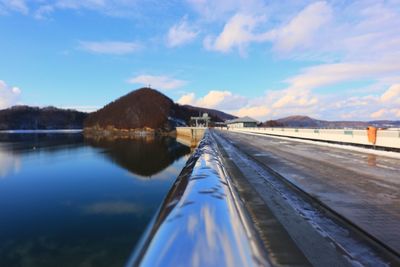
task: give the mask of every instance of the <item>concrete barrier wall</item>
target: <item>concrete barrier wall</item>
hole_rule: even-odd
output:
[[[177,127],[176,130],[177,136],[183,136],[191,138],[191,139],[200,141],[203,138],[205,131],[208,128],[202,127]]]
[[[368,141],[368,134],[367,130],[338,129],[313,129],[291,128],[232,128],[228,131],[243,132],[247,132],[264,134],[299,138],[326,141],[347,143],[361,145],[374,145]],[[376,146],[383,147],[400,149],[400,130],[377,130]]]

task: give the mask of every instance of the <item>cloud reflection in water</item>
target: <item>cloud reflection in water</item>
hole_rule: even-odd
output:
[[[108,202],[99,202],[88,205],[83,207],[84,214],[85,213],[90,214],[105,215],[109,215],[132,214],[137,214],[143,212],[143,207],[133,202],[117,201],[110,201]]]
[[[3,178],[7,176],[11,175],[15,173],[18,173],[21,167],[21,161],[18,155],[16,155],[12,153],[5,151],[0,145],[0,178]]]

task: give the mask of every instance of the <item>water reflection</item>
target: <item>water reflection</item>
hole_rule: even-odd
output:
[[[179,135],[181,136],[177,136],[176,141],[186,146],[191,148],[192,151],[194,151],[198,145],[201,140],[201,138],[196,138],[190,137],[183,135]]]
[[[0,146],[0,179],[7,176],[7,175],[11,173],[15,173],[19,171],[21,165],[19,157],[11,155],[10,154],[3,151]]]
[[[169,138],[107,141],[103,140],[84,140],[81,134],[16,134],[4,135],[0,136],[0,218],[0,265],[9,267],[18,266],[123,266],[129,255],[185,163],[190,149]],[[152,176],[158,179],[143,179],[143,176]]]
[[[126,214],[137,214],[143,211],[143,210],[142,206],[136,204],[131,202],[117,201],[112,201],[108,202],[100,202],[88,205],[82,208],[85,213],[92,214],[109,215]]]
[[[86,142],[94,147],[103,149],[103,153],[114,162],[133,173],[137,175],[148,177],[152,176],[162,171],[170,165],[176,160],[190,153],[190,148],[175,141],[175,139],[168,137],[153,138],[149,137],[139,137],[136,139],[118,139],[114,140],[106,139],[87,139]]]
[[[49,153],[56,152],[61,149],[65,150],[77,148],[81,147],[83,143],[83,136],[80,134],[51,134],[47,133],[33,134],[14,134],[0,133],[0,179],[18,172],[21,168],[21,155],[32,154],[45,151]]]
[[[0,149],[7,153],[20,154],[33,153],[37,153],[38,148],[47,152],[56,152],[62,149],[69,149],[78,148],[83,145],[83,135],[79,133],[61,133],[57,134],[53,133],[25,134],[12,134],[0,133]]]

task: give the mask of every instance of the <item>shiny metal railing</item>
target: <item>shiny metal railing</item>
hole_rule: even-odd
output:
[[[150,267],[163,266],[219,266],[269,266],[265,252],[252,225],[247,218],[246,212],[242,206],[226,172],[221,160],[216,143],[210,133],[207,132],[196,151],[189,160],[164,202],[157,215],[153,224],[144,237],[141,243],[128,263],[127,267],[134,266]]]

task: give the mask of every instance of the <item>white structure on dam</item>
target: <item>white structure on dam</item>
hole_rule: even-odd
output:
[[[253,127],[257,127],[258,121],[249,117],[246,116],[246,117],[239,118],[227,121],[226,122],[227,126],[230,128],[240,128]]]

